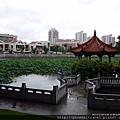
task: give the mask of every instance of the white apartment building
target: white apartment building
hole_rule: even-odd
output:
[[[32,49],[36,48],[36,50],[41,51],[42,51],[43,46],[45,46],[49,48],[50,46],[50,42],[48,41],[34,41],[28,44],[27,43],[20,40],[17,40],[17,36],[16,35],[4,34],[0,34],[0,51],[2,52],[3,51],[7,51],[11,50],[15,52],[19,52],[23,51],[27,52],[25,51],[30,52],[31,52]]]
[[[29,48],[29,51],[33,50],[31,49],[36,49],[37,51],[42,52],[43,51],[43,47],[46,46],[48,49],[49,47],[49,42],[47,41],[32,41],[32,42],[28,44]]]
[[[5,51],[9,50],[9,43],[5,42],[1,40],[0,41],[0,51]]]
[[[78,40],[83,40],[83,31],[82,31],[75,33],[75,39]]]
[[[112,37],[112,34],[108,35],[101,36],[101,40],[107,44],[112,44],[114,47],[115,43],[115,37]]]
[[[64,46],[64,44],[67,44],[68,47],[71,47],[69,46],[73,47],[77,47],[78,42],[80,44],[81,44],[81,40],[68,39],[57,39],[59,40],[55,43],[60,46]]]
[[[48,41],[50,41],[50,45],[52,45],[56,44],[56,43],[59,38],[59,33],[55,28],[51,28],[48,33]]]
[[[17,40],[17,36],[16,35],[4,34],[0,34],[0,40],[5,41],[3,42],[7,41],[6,42],[14,40]]]
[[[83,43],[87,41],[87,33],[83,33],[83,31],[79,31],[81,32],[76,32],[75,35],[75,39],[77,40],[81,40],[82,42]]]
[[[15,52],[18,51],[23,51],[21,50],[26,51],[26,48],[28,51],[27,43],[25,42],[20,41],[22,40],[14,40],[10,42],[9,43],[9,50],[11,50]]]
[[[34,41],[28,44],[25,42],[20,41],[22,40],[13,40],[9,42],[5,42],[0,40],[0,51],[2,52],[3,51],[7,51],[12,50],[14,52],[22,52],[20,51],[26,52],[30,52],[34,49],[35,49],[40,52],[44,51],[43,50],[43,48],[45,45],[48,49],[50,46],[49,45],[49,41]]]
[[[91,39],[92,37],[93,36],[89,36],[88,38],[87,36],[87,41]]]
[[[87,33],[83,33],[83,43],[87,41]]]

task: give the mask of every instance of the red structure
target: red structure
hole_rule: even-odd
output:
[[[94,35],[91,39],[86,42],[82,44],[78,44],[78,46],[73,48],[71,46],[70,48],[71,52],[76,56],[78,56],[78,58],[82,58],[83,54],[85,57],[89,57],[90,60],[91,58],[92,55],[96,55],[102,60],[103,55],[108,55],[109,59],[109,63],[111,59],[111,57],[112,57],[117,53],[117,49],[114,47],[112,47],[112,44],[107,44],[100,40],[96,35],[96,30],[94,30]]]

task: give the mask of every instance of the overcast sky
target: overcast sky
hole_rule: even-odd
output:
[[[92,36],[95,29],[98,37],[101,39],[101,36],[104,35],[113,34],[111,35],[117,38],[120,33],[120,0],[0,0],[0,33],[5,34],[11,34],[16,35],[18,36],[18,40],[21,40],[25,42],[38,41],[47,41],[48,39],[48,31],[52,28],[56,28],[59,32],[59,38],[62,39],[75,39],[75,33],[81,31],[87,33],[87,36]]]

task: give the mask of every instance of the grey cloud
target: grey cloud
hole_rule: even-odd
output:
[[[7,7],[7,9],[1,9],[0,12],[1,15],[0,20],[1,27],[6,30],[5,32],[9,31],[13,33],[9,33],[11,34],[15,34],[19,36],[17,37],[21,39],[25,39],[25,38],[31,41],[31,40],[38,39],[38,38],[40,34],[39,34],[42,29],[42,25],[44,20],[43,19],[43,18],[45,14],[44,14],[41,12],[37,12],[30,10],[22,10],[11,7]]]

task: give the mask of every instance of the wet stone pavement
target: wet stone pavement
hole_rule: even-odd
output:
[[[113,111],[103,110],[88,110],[87,107],[87,103],[86,92],[84,91],[83,84],[81,83],[77,86],[69,87],[68,91],[68,95],[63,99],[56,105],[52,105],[48,104],[40,103],[33,102],[23,101],[12,99],[4,98],[0,98],[0,109],[6,109],[13,110],[21,112],[29,113],[39,115],[89,115],[97,113],[113,113]],[[114,112],[115,114],[115,111]]]

